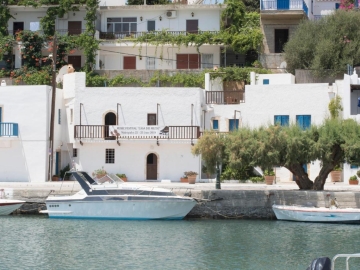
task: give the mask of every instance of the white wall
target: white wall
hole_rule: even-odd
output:
[[[340,3],[340,1],[314,1],[313,6],[313,14],[314,16],[318,15],[322,15],[324,16],[332,14],[336,9],[336,3]]]
[[[51,88],[47,86],[7,86],[5,87],[0,87],[0,105],[3,109],[3,122],[9,122],[18,123],[19,127],[19,138],[9,139],[5,137],[0,137],[0,167],[0,181],[21,181],[44,182],[46,178],[48,154],[49,122],[50,108],[48,102]]]
[[[183,46],[179,47],[165,46],[159,46],[157,49],[155,46],[143,44],[142,46],[134,46],[130,43],[127,43],[121,46],[100,46],[103,51],[99,50],[99,58],[104,66],[102,69],[109,70],[123,70],[123,56],[137,56],[136,61],[136,70],[143,70],[147,69],[146,65],[147,61],[147,57],[155,57],[155,69],[176,69],[176,54],[198,54],[196,47],[191,46],[187,47]],[[213,54],[213,65],[220,66],[220,46],[216,45],[202,45],[199,50],[201,54]],[[111,51],[109,53],[105,50]],[[138,56],[141,55],[142,59]],[[141,47],[141,53],[139,50]]]
[[[268,79],[269,81],[269,85],[280,85],[287,84],[285,85],[291,84],[295,84],[295,76],[289,73],[285,73],[287,74],[256,74],[256,85],[263,85],[263,81],[264,79]]]

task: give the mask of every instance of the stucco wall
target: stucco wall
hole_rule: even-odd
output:
[[[0,168],[0,181],[21,181],[44,182],[46,178],[48,154],[49,116],[50,114],[48,101],[50,96],[50,87],[46,86],[9,86],[5,87],[0,87],[0,97],[1,95],[0,105],[3,109],[3,122],[19,123],[19,137],[11,139],[4,137],[0,137],[0,164],[4,164]],[[8,145],[2,148],[1,145]]]

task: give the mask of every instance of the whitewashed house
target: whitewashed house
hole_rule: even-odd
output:
[[[167,70],[212,68],[220,65],[220,45],[215,45],[205,44],[201,46],[198,52],[196,47],[191,45],[179,47],[175,45],[167,44],[161,44],[158,46],[147,43],[137,44],[133,42],[134,38],[139,37],[149,32],[153,32],[158,34],[163,31],[175,36],[204,31],[216,32],[220,30],[221,11],[226,7],[219,5],[206,5],[202,4],[192,5],[175,4],[161,5],[143,5],[139,6],[125,5],[121,2],[104,2],[100,3],[99,12],[101,21],[98,35],[101,41],[100,47],[97,56],[96,70],[100,69],[107,70],[154,70],[165,69]]]
[[[202,89],[198,88],[133,88],[129,87],[93,88],[85,87],[85,73],[72,73],[64,76],[64,104],[67,112],[68,130],[65,140],[68,149],[63,147],[64,157],[69,149],[73,149],[74,156],[71,160],[78,170],[84,170],[91,174],[95,170],[103,168],[109,173],[117,173],[126,174],[129,181],[164,180],[180,181],[180,177],[187,171],[200,171],[200,158],[191,155],[191,148],[200,136]]]
[[[51,104],[51,87],[47,86],[0,86],[0,182],[43,182],[49,179],[49,151],[50,147],[49,142],[50,126]],[[62,93],[60,89],[57,89],[57,93],[54,128],[54,158],[53,163],[54,169],[53,173],[57,174],[61,166],[60,150],[62,142],[61,138],[62,118],[61,103],[62,105]]]

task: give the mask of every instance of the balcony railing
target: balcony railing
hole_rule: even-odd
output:
[[[261,10],[304,10],[305,13],[308,14],[308,8],[306,4],[303,0],[261,0]]]
[[[0,125],[0,137],[18,137],[18,124],[16,123],[9,123],[1,122]]]
[[[245,102],[245,92],[243,91],[206,91],[206,104],[237,104]]]
[[[150,32],[144,31],[142,32],[100,32],[100,39],[134,39],[150,34],[156,35],[160,35],[164,33],[164,31],[152,31]],[[216,34],[220,32],[218,31],[170,31],[166,31],[166,33],[171,35],[176,36],[191,34],[198,34],[205,33]]]
[[[80,34],[85,32],[87,30],[85,29],[58,29],[57,28],[56,33],[61,36],[66,35],[80,35]],[[8,29],[8,35],[12,35],[14,36],[20,31],[31,31],[29,30],[14,30]],[[36,32],[42,35],[45,32],[42,30],[32,31],[35,32]]]
[[[143,135],[123,135],[118,137],[110,135],[110,126],[106,125],[74,125],[74,139],[102,139],[107,140],[130,139],[196,139],[200,137],[200,126],[167,126],[163,135],[155,136],[147,135],[141,136]]]

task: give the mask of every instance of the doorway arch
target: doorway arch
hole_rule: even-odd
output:
[[[151,153],[147,155],[146,162],[146,180],[157,180],[158,162],[157,154]]]
[[[114,140],[117,138],[111,134],[110,133],[109,126],[112,125],[116,125],[116,117],[115,113],[111,112],[109,112],[105,114],[104,121],[105,126],[104,131],[104,135],[105,139],[110,140]]]

